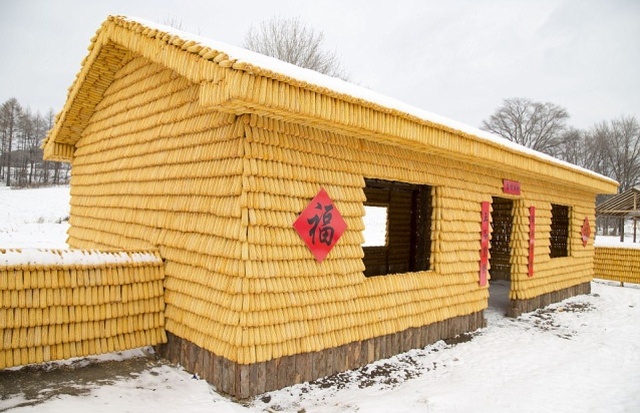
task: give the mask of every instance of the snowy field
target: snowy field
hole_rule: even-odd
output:
[[[69,362],[47,366],[49,371],[16,370],[0,373],[0,412],[152,412],[156,413],[195,412],[404,412],[640,412],[640,288],[634,286],[622,288],[613,283],[595,281],[592,285],[592,295],[573,298],[539,311],[513,319],[503,318],[501,309],[491,308],[486,311],[488,327],[453,342],[441,341],[427,347],[374,363],[361,369],[311,383],[305,383],[263,395],[249,401],[238,403],[216,393],[214,388],[176,366],[150,361],[131,374],[115,374],[107,380],[87,381],[73,378],[63,383],[66,389],[76,389],[51,396],[50,389],[44,388],[34,394],[12,383],[21,373],[36,378],[63,369]],[[27,190],[0,189],[0,248],[32,247],[43,248],[65,248],[69,195],[68,187]],[[136,357],[144,357],[148,349],[73,361],[78,376],[90,361],[122,360],[122,366]],[[506,291],[506,286],[496,283],[492,287],[492,294]]]
[[[0,186],[0,248],[18,248],[23,247],[46,248],[66,248],[66,232],[68,228],[70,194],[69,187],[57,187],[34,189],[10,189],[5,186]]]

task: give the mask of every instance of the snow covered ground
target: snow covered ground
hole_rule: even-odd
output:
[[[55,373],[56,368],[36,373],[26,369],[0,373],[0,412],[135,412],[255,412],[274,411],[297,412],[544,412],[640,412],[640,289],[638,285],[622,288],[615,283],[595,281],[590,295],[577,297],[515,319],[503,318],[500,308],[490,308],[486,313],[488,327],[450,342],[441,341],[427,347],[374,363],[359,370],[265,394],[247,402],[238,403],[218,394],[210,385],[175,366],[150,361],[129,374],[114,374],[107,380],[70,380],[63,383],[66,389],[77,389],[52,396],[46,387],[31,393],[16,385],[19,374],[38,376]],[[67,187],[31,190],[0,189],[0,248],[31,247],[65,248],[69,196]],[[145,356],[146,349],[63,363],[84,371],[89,360],[134,359]],[[498,295],[508,289],[504,284],[494,283],[491,293]]]
[[[0,186],[0,248],[19,248],[23,247],[46,248],[66,248],[66,232],[68,228],[70,194],[68,186],[33,189],[10,189],[5,186]]]
[[[639,227],[636,237],[636,243],[633,242],[633,229],[627,229],[625,233],[625,237],[624,242],[620,242],[620,236],[597,236],[595,242],[595,246],[608,247],[631,248],[635,248],[640,249],[640,229]]]

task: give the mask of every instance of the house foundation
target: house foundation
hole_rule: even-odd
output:
[[[530,299],[520,300],[511,300],[511,305],[506,314],[510,317],[517,317],[524,313],[530,312],[547,306],[577,295],[590,294],[591,290],[591,286],[590,282],[586,282],[570,287],[544,294]]]
[[[359,368],[377,360],[384,359],[411,349],[424,347],[443,339],[452,338],[463,333],[473,331],[486,326],[483,312],[477,312],[469,315],[456,317],[420,327],[410,328],[394,334],[390,334],[319,351],[292,355],[257,363],[242,365],[215,354],[171,333],[167,333],[168,343],[156,346],[157,353],[171,362],[182,365],[186,370],[195,374],[212,384],[220,391],[241,399],[246,398],[292,385],[314,380],[348,370]]]

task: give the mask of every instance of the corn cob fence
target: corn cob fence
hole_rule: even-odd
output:
[[[0,250],[0,368],[65,359],[130,349],[167,342],[164,327],[163,262],[157,252],[104,252],[81,250],[15,250]]]
[[[609,247],[595,247],[594,268],[595,278],[603,279],[625,283],[640,283],[640,249]]]

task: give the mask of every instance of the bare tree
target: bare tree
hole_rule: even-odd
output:
[[[584,147],[582,151],[584,152],[584,164],[578,164],[581,166],[606,176],[611,176],[611,169],[606,154],[607,150],[607,143],[605,140],[599,139],[593,131],[594,130],[583,131],[584,143]]]
[[[6,166],[6,173],[4,177],[6,181],[6,187],[11,185],[12,160],[11,157],[13,148],[13,144],[17,133],[19,119],[22,109],[16,98],[11,98],[3,103],[0,109],[0,133],[2,136],[2,166]]]
[[[604,175],[608,175],[610,169],[605,158],[604,153],[607,149],[603,147],[603,142],[595,138],[593,134],[589,131],[569,127],[560,137],[558,146],[555,151],[554,156],[573,164],[599,173]]]
[[[585,167],[587,163],[589,163],[587,154],[585,149],[586,145],[587,137],[584,131],[571,127],[562,134],[555,152],[555,155],[559,158],[570,163],[580,166]]]
[[[17,144],[18,155],[16,161],[17,165],[16,172],[16,177],[18,182],[18,186],[22,187],[27,186],[28,166],[29,160],[28,158],[29,148],[34,137],[34,125],[32,111],[28,107],[23,109],[18,119],[18,139]]]
[[[566,129],[566,122],[569,117],[568,111],[560,106],[547,102],[537,102],[524,98],[512,98],[503,100],[503,104],[489,119],[482,122],[481,128],[509,140],[538,151],[553,155],[561,141],[561,136]]]
[[[606,174],[616,180],[620,183],[620,192],[630,188],[640,181],[640,126],[636,117],[627,117],[623,116],[610,122],[602,122],[594,126],[592,132],[593,139],[597,142],[598,149],[601,150],[607,166],[607,170]]]
[[[186,30],[182,20],[174,16],[169,16],[162,19],[161,24],[172,27],[175,29],[179,30],[184,31]]]
[[[57,173],[59,162],[53,162],[43,159],[42,182],[45,185],[49,184],[50,174],[50,170],[53,163],[54,168],[54,179]],[[45,132],[42,140],[39,144],[41,147],[43,142],[46,137],[47,131],[52,130],[55,119],[55,114],[51,108],[47,113],[44,119],[45,125],[44,123]],[[54,180],[54,184],[57,183],[55,179]]]
[[[316,31],[302,22],[297,18],[290,18],[274,17],[264,21],[257,26],[252,25],[246,33],[243,44],[245,48],[258,52],[301,67],[313,70],[331,76],[347,80],[348,76],[335,52],[325,50],[323,46],[324,36],[323,31]]]

